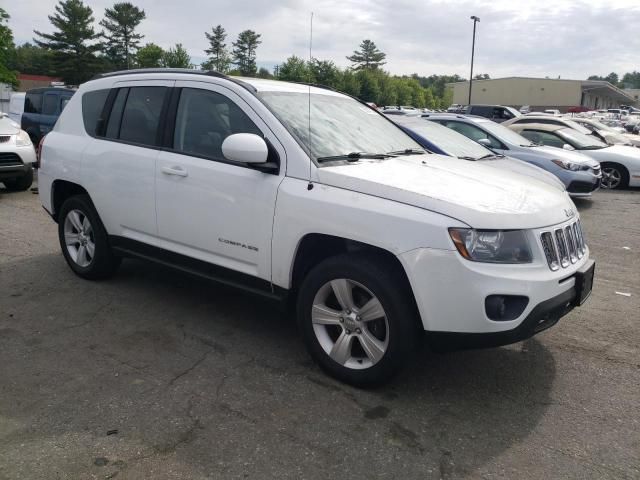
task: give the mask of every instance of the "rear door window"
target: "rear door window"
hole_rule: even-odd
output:
[[[120,88],[114,101],[109,118],[106,130],[105,138],[118,139],[120,134],[120,128],[124,107],[129,90],[129,88]]]
[[[136,87],[130,88],[122,116],[120,127],[119,139],[125,141],[143,145],[154,146],[157,144],[157,133],[163,105],[168,89],[167,87],[147,86],[149,87]]]

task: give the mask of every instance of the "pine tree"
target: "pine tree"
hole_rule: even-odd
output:
[[[67,83],[75,85],[82,83],[94,75],[99,67],[95,53],[102,47],[96,41],[100,36],[93,28],[94,19],[92,9],[84,5],[81,0],[61,0],[55,7],[55,13],[48,17],[55,29],[51,34],[33,31],[41,40],[33,39],[38,46],[51,50],[54,54],[54,63],[56,71]]]
[[[372,40],[365,39],[359,46],[360,50],[354,52],[352,56],[345,57],[354,64],[353,68],[356,70],[363,70],[376,69],[385,64],[384,59],[386,58],[386,54],[380,51]]]
[[[238,68],[241,75],[248,76],[253,76],[257,73],[256,58],[256,50],[258,45],[262,43],[260,39],[261,35],[251,30],[245,30],[239,34],[237,41],[233,43],[233,62]]]
[[[139,47],[140,41],[144,36],[135,31],[138,26],[146,17],[145,12],[127,1],[121,3],[115,3],[112,8],[105,9],[105,17],[99,24],[106,29],[102,34],[107,41],[105,45],[105,54],[117,68],[130,68],[132,58]]]
[[[221,73],[225,73],[228,71],[231,61],[225,42],[227,35],[225,29],[220,25],[218,25],[214,28],[212,28],[212,33],[205,32],[205,35],[210,45],[210,47],[204,51],[208,54],[208,62],[205,62],[207,66]]]

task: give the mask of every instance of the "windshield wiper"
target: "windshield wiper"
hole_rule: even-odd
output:
[[[470,161],[474,161],[478,160],[477,158],[469,156],[457,156],[458,159],[461,159]]]
[[[330,156],[320,157],[316,159],[318,163],[322,163],[332,161],[336,161],[345,160],[351,162],[355,162],[361,159],[383,159],[395,156],[391,154],[377,153],[356,152],[352,152],[345,154]]]
[[[411,148],[407,148],[407,149],[388,152],[387,154],[390,155],[421,155],[426,153],[424,150],[420,149]]]
[[[488,154],[487,154],[476,159],[478,160],[482,160],[490,158],[502,158],[505,156],[501,154],[492,153]]]

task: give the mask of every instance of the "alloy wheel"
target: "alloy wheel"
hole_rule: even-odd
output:
[[[87,216],[80,210],[75,209],[69,211],[64,222],[64,234],[66,249],[71,259],[80,267],[86,267],[90,265],[94,258],[95,254],[95,242],[93,228]]]
[[[361,369],[370,368],[381,360],[387,350],[389,342],[389,323],[383,307],[378,298],[369,290],[359,283],[349,279],[342,278],[332,280],[324,284],[318,291],[314,299],[311,317],[315,335],[321,347],[329,357],[342,366],[353,369]]]
[[[614,189],[618,187],[621,183],[622,179],[622,175],[620,171],[614,167],[606,167],[602,169],[602,177],[601,184],[602,188],[607,189]]]

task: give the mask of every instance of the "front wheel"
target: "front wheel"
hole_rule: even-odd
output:
[[[301,332],[313,359],[327,372],[342,381],[358,386],[368,386],[385,382],[403,366],[414,346],[416,326],[416,315],[410,288],[395,265],[389,265],[382,259],[365,255],[341,255],[327,259],[311,270],[302,283],[298,297],[297,316]]]
[[[601,187],[604,189],[613,189],[624,188],[628,185],[629,179],[628,171],[621,165],[613,163],[602,163],[602,174]]]
[[[87,195],[79,195],[67,199],[63,204],[59,213],[58,224],[59,241],[66,261],[72,270],[78,275],[84,278],[93,280],[107,278],[115,272],[120,263],[120,258],[114,255],[109,244],[107,233],[91,201]]]

